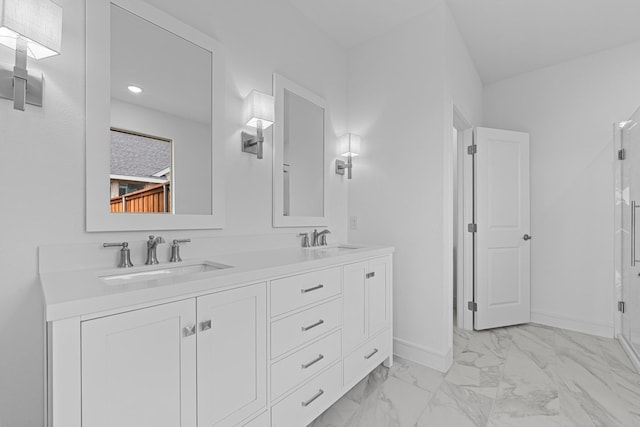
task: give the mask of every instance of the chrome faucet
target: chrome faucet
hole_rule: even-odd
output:
[[[164,238],[160,236],[156,237],[150,234],[147,244],[147,259],[145,263],[147,265],[159,264],[156,253],[157,245],[165,242]]]
[[[319,233],[317,229],[315,229],[312,234],[312,246],[316,247],[317,246],[327,246],[326,235],[331,233],[328,229],[327,229],[320,232]]]

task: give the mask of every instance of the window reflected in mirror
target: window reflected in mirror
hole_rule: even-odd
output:
[[[141,134],[136,132],[112,128],[111,133],[110,180],[110,211],[114,213],[170,213],[173,205],[171,201],[172,140],[165,138]]]

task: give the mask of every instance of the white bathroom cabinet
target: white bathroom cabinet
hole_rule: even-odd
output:
[[[266,284],[255,285],[82,322],[82,425],[99,427],[116,426],[139,426],[176,427],[234,425],[260,410],[266,408]]]
[[[378,258],[368,261],[355,263],[344,266],[344,317],[343,332],[345,351],[349,352],[389,325],[390,310],[388,300],[390,281],[387,278],[387,272],[390,268],[387,258]]]
[[[175,291],[174,297],[149,299],[146,303],[121,303],[133,297],[140,298],[139,287],[121,288],[122,295],[110,288],[102,290],[102,296],[85,300],[69,299],[57,307],[48,287],[73,279],[90,281],[88,273],[63,274],[44,279],[46,313],[55,313],[59,317],[47,320],[47,426],[52,427],[200,427],[205,426],[300,427],[308,424],[381,363],[392,364],[392,249],[386,248],[333,257],[316,252],[302,252],[303,257],[322,256],[321,263],[279,261],[285,266],[242,271],[241,276],[203,275],[165,289],[156,282],[148,287],[148,292]],[[223,260],[230,265],[241,265],[241,257]],[[98,304],[102,310],[89,310],[85,304]],[[77,292],[86,295],[88,289],[79,287]]]
[[[160,427],[195,426],[196,344],[196,335],[187,336],[182,332],[195,324],[195,300],[185,300],[82,322],[82,425],[99,427],[152,425]]]
[[[344,368],[344,380],[346,386],[361,378],[363,372],[368,372],[385,358],[392,348],[391,333],[385,330],[391,325],[391,265],[390,258],[383,257],[344,266],[343,281],[344,292],[343,301],[343,343],[345,355]]]
[[[198,328],[197,336],[198,426],[235,425],[249,416],[266,408],[267,388],[266,351],[267,347],[266,336],[267,323],[266,314],[266,284],[261,284],[213,294],[197,298]]]

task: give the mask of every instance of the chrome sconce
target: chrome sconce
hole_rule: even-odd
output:
[[[253,135],[246,132],[242,132],[242,151],[257,155],[258,160],[263,158],[263,141],[264,143],[263,131],[272,125],[274,121],[274,100],[273,96],[253,90],[244,100],[244,122],[246,126],[255,127],[257,130],[257,135]]]
[[[0,0],[0,44],[15,50],[15,66],[11,69],[0,65],[0,97],[14,101],[14,109],[24,111],[26,103],[41,107],[42,103],[43,82],[42,75],[38,76],[27,74],[27,56],[38,60],[59,54],[61,50],[62,30],[62,8],[49,0]]]
[[[343,157],[347,157],[347,162],[339,159],[336,160],[336,174],[340,175],[344,175],[346,169],[348,172],[348,179],[352,179],[352,171],[353,167],[352,158],[359,155],[361,142],[361,136],[349,133],[340,138],[340,152]]]

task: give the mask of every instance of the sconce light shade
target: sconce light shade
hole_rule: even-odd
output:
[[[258,130],[256,136],[242,131],[241,138],[241,147],[242,151],[257,155],[258,160],[263,158],[263,142],[264,144],[263,130],[271,126],[274,122],[274,97],[254,90],[244,99],[244,123],[248,126],[254,127]]]
[[[343,135],[340,139],[340,154],[344,157],[354,157],[360,155],[361,137],[358,135],[350,133]]]
[[[17,41],[20,37],[25,40],[27,55],[36,59],[42,59],[59,54],[61,50],[62,34],[62,19],[63,13],[62,8],[49,0],[0,0],[0,43],[14,50],[17,48]]]
[[[341,175],[345,175],[345,170],[347,171],[348,179],[352,179],[352,171],[353,167],[352,158],[360,154],[361,137],[358,135],[350,133],[342,136],[339,141],[339,148],[341,156],[349,158],[347,162],[340,160],[336,160],[335,169],[336,174]]]
[[[262,121],[262,128],[265,129],[271,126],[274,122],[274,98],[272,95],[266,94],[253,90],[247,96],[244,101],[244,120],[246,125],[257,128],[258,126],[258,121]]]
[[[42,106],[42,77],[29,74],[27,70],[27,55],[38,60],[59,54],[61,49],[62,31],[62,8],[49,0],[0,0],[0,44],[15,50],[15,65],[12,70],[0,66],[0,97],[13,100],[15,110],[25,111],[25,103],[37,106]]]

